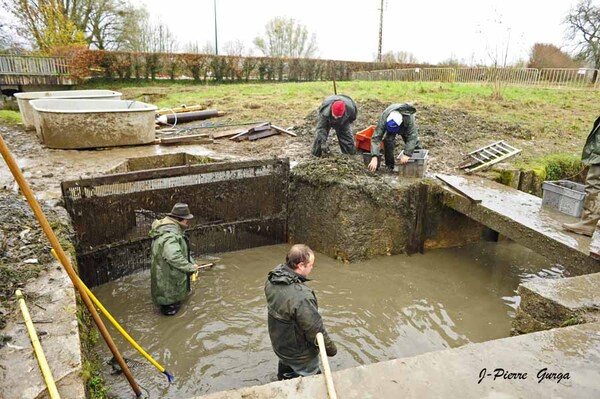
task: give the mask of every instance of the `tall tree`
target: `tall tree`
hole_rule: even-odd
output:
[[[1,0],[7,10],[11,11],[15,18],[20,24],[20,33],[31,40],[32,46],[45,51],[50,43],[68,44],[69,34],[75,43],[79,43],[81,35],[75,32],[81,32],[86,43],[91,47],[102,49],[119,49],[124,44],[120,41],[128,35],[125,29],[132,29],[131,22],[140,14],[125,0]],[[48,33],[53,35],[50,41],[45,37]]]
[[[564,21],[567,26],[567,32],[570,39],[574,41],[575,47],[578,52],[580,57],[591,63],[595,69],[600,69],[600,7],[592,4],[592,0],[582,0],[569,12]]]
[[[275,17],[266,24],[264,36],[255,38],[254,41],[255,46],[266,56],[273,57],[306,58],[314,58],[317,53],[316,34],[310,35],[305,25],[304,25],[292,18],[279,17]]]
[[[564,52],[559,48],[552,44],[536,43],[532,48],[530,55],[529,61],[527,66],[530,68],[576,68],[580,66],[570,55]]]

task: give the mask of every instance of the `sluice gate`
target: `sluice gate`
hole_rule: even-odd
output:
[[[287,222],[289,163],[288,158],[254,161],[223,162],[172,167],[117,174],[73,181],[66,181],[61,184],[65,206],[71,217],[75,229],[77,257],[81,279],[91,286],[96,286],[150,266],[150,240],[148,235],[152,222],[168,213],[175,202],[187,202],[195,217],[191,226],[187,231],[192,252],[195,256],[287,242]]]

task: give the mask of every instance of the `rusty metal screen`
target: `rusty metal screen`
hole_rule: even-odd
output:
[[[65,206],[72,219],[76,234],[77,258],[80,276],[90,286],[98,285],[149,266],[151,241],[148,235],[152,222],[169,211],[175,202],[186,202],[195,216],[187,233],[194,256],[287,242],[287,203],[289,175],[289,159],[273,159],[271,160],[227,162],[157,169],[111,175],[61,183]]]

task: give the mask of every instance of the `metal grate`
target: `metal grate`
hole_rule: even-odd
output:
[[[270,160],[226,162],[164,168],[117,174],[61,183],[65,205],[75,228],[77,256],[81,274],[85,282],[95,286],[148,266],[150,241],[148,233],[154,220],[162,218],[171,208],[175,202],[184,202],[188,204],[194,216],[188,232],[192,249],[197,254],[236,250],[256,246],[287,242],[287,211],[289,176],[289,159],[271,159]]]

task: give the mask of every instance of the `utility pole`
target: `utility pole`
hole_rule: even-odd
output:
[[[218,55],[218,49],[217,30],[217,15],[216,0],[214,0],[214,17],[215,35],[215,55]]]
[[[378,56],[377,60],[378,62],[382,62],[382,36],[383,18],[384,0],[381,0],[380,13],[379,35],[378,52]]]

